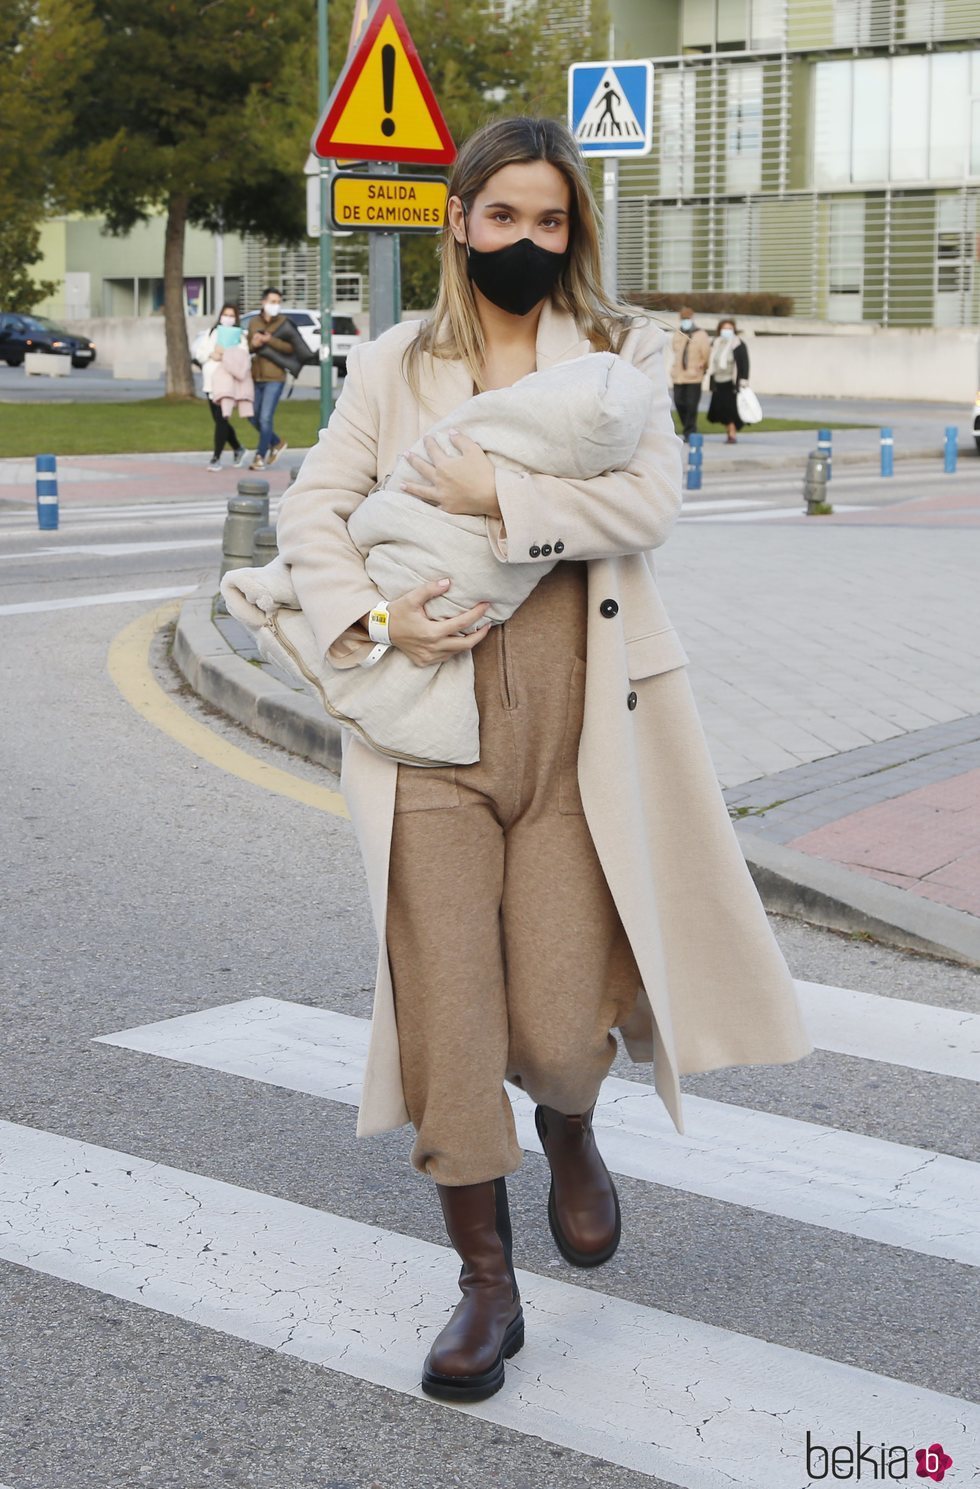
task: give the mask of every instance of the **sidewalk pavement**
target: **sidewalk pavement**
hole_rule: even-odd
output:
[[[980,966],[980,670],[976,665],[976,546],[961,528],[944,526],[944,497],[935,497],[933,524],[924,523],[922,500],[882,510],[887,523],[859,527],[812,522],[680,523],[657,559],[661,589],[690,656],[690,674],[715,765],[748,862],[768,908]],[[212,618],[215,579],[184,604],[174,645],[175,661],[197,692],[256,732],[336,770],[340,733],[313,697],[259,656],[248,633],[230,618]]]
[[[97,489],[98,500],[110,505],[123,506],[154,501],[179,503],[195,498],[227,499],[235,495],[237,481],[246,477],[268,480],[271,499],[281,494],[289,483],[289,468],[302,462],[307,449],[289,446],[275,465],[257,473],[234,467],[226,451],[220,473],[206,470],[211,453],[185,452],[158,454],[100,455],[58,457],[57,462],[60,507],[91,506]],[[0,459],[0,511],[31,507],[35,505],[35,468],[33,458]]]

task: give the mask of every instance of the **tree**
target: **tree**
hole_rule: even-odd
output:
[[[203,0],[90,0],[100,29],[100,61],[74,92],[74,157],[85,164],[90,183],[85,206],[104,213],[110,231],[122,234],[157,210],[165,211],[164,298],[168,397],[189,397],[194,395],[184,312],[183,261],[187,223],[209,229],[259,233],[284,242],[295,241],[306,232],[302,169],[315,113],[315,28],[310,0]]]
[[[41,258],[38,223],[48,212],[72,207],[78,200],[79,177],[69,169],[58,144],[71,123],[69,99],[76,78],[93,65],[98,37],[88,0],[5,0],[0,10],[0,70],[7,82],[0,111],[0,195],[3,229],[0,239],[0,309],[29,310],[57,289],[56,282],[34,280],[29,271]]]

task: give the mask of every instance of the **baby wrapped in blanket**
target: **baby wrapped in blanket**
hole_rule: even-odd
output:
[[[230,613],[254,631],[261,654],[314,685],[327,711],[381,753],[418,765],[469,764],[479,760],[479,720],[474,691],[472,654],[466,650],[432,666],[418,667],[394,646],[374,667],[336,669],[324,658],[298,604],[286,563],[279,558],[264,567],[230,570],[220,583]],[[480,445],[495,466],[573,479],[591,478],[626,466],[636,450],[649,413],[654,388],[642,372],[611,352],[594,353],[529,374],[511,386],[477,394],[428,431],[448,455],[459,455],[447,431],[460,430]],[[487,518],[451,514],[402,490],[402,482],[417,483],[418,474],[403,454],[390,474],[355,508],[348,520],[348,532],[364,558],[367,576],[389,602],[423,583],[451,575],[450,591],[427,604],[427,613],[436,620],[460,614],[484,599],[491,601],[486,619],[501,624],[517,609],[552,563],[504,563],[497,558],[487,537]],[[426,455],[421,439],[410,453]]]

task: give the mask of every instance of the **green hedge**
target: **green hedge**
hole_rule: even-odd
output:
[[[659,311],[678,311],[687,305],[695,310],[718,315],[744,315],[788,317],[794,314],[794,299],[789,296],[766,292],[747,292],[735,293],[690,291],[685,293],[671,292],[634,292],[626,295],[626,300],[647,309]]]

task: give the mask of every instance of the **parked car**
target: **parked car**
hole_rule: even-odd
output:
[[[352,317],[333,313],[331,331],[333,365],[341,377],[346,375],[347,354],[350,346],[356,343],[360,333]],[[282,313],[290,319],[297,328],[311,350],[319,351],[321,312],[303,307],[292,308],[284,305]],[[246,326],[260,312],[252,311],[242,316],[242,324]]]
[[[70,356],[72,367],[85,368],[96,360],[96,347],[88,338],[72,333],[45,317],[28,314],[0,313],[0,359],[12,367],[22,365],[27,352],[40,352]]]

